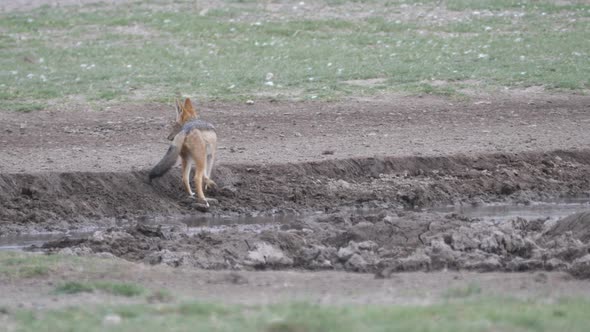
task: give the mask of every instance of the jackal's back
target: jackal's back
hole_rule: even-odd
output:
[[[181,131],[184,131],[186,135],[187,134],[196,129],[197,130],[210,130],[215,131],[215,127],[210,123],[199,119],[194,119],[187,122],[182,126]]]

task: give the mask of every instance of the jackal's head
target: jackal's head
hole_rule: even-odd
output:
[[[171,124],[171,131],[169,135],[168,134],[168,139],[171,140],[179,133],[183,125],[187,122],[197,118],[198,115],[190,99],[191,98],[186,98],[183,105],[179,100],[176,100],[176,117],[175,121]]]

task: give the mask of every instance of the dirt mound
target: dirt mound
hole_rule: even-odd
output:
[[[588,254],[573,261],[572,265],[571,266],[568,271],[574,276],[581,279],[590,279],[590,254]]]
[[[557,151],[550,153],[502,154],[471,157],[458,156],[448,157],[363,158],[295,164],[259,165],[227,165],[218,167],[214,177],[220,188],[207,194],[220,202],[209,211],[213,214],[290,212],[295,214],[312,210],[333,211],[335,207],[398,207],[413,208],[445,204],[460,204],[507,200],[523,202],[550,197],[564,197],[586,194],[590,188],[590,151],[565,152]],[[161,216],[196,214],[200,207],[181,190],[179,171],[175,170],[152,184],[148,183],[146,173],[142,171],[122,173],[93,173],[89,172],[18,174],[0,174],[0,233],[7,231],[11,225],[18,224],[38,227],[50,227],[56,223],[66,223],[71,226],[88,221],[100,226],[100,220],[113,218],[122,223]]]
[[[547,235],[546,230],[552,222],[544,219],[528,220],[520,218],[502,222],[485,221],[452,214],[383,211],[362,215],[344,211],[327,215],[302,218],[279,225],[239,225],[211,228],[188,229],[180,227],[149,226],[141,224],[123,229],[115,228],[98,232],[84,240],[63,240],[46,244],[44,250],[83,254],[110,254],[130,260],[154,264],[167,264],[173,266],[190,266],[208,269],[275,269],[296,268],[313,270],[326,269],[376,273],[377,277],[388,277],[397,272],[408,271],[430,271],[447,269],[481,271],[570,270],[574,276],[587,278],[590,243],[574,237],[570,231],[560,235]]]
[[[15,228],[14,221],[29,229],[49,229],[60,223],[65,230],[86,222],[98,227],[107,218],[114,222],[86,238],[73,240],[68,238],[46,244],[43,250],[77,254],[93,254],[110,255],[151,264],[185,265],[208,269],[328,269],[374,273],[383,278],[400,271],[425,271],[447,269],[486,271],[572,270],[574,275],[583,277],[587,270],[585,256],[589,254],[588,214],[574,215],[554,224],[545,219],[531,220],[519,218],[501,222],[488,221],[453,213],[419,212],[417,208],[448,204],[479,204],[492,201],[528,202],[545,198],[584,195],[590,191],[590,151],[567,152],[558,151],[551,153],[420,158],[363,158],[265,166],[227,165],[218,167],[215,178],[219,188],[207,194],[219,201],[205,216],[280,214],[293,217],[265,224],[188,228],[178,216],[202,216],[198,206],[182,192],[179,173],[174,171],[153,184],[147,183],[146,172],[118,173],[53,173],[0,175],[0,233]]]
[[[467,224],[446,232],[442,232],[427,240],[424,246],[417,248],[410,256],[393,260],[378,272],[378,276],[386,277],[395,272],[404,271],[452,269],[487,271],[518,271],[541,270],[566,270],[577,266],[582,267],[577,260],[590,253],[590,244],[586,241],[580,241],[570,231],[558,236],[548,235],[544,231],[547,221],[543,220],[526,220],[518,217],[517,219],[497,224],[490,222],[480,221]]]
[[[187,265],[208,269],[269,269],[284,268],[329,269],[374,272],[378,264],[386,257],[402,257],[421,244],[423,237],[433,236],[441,230],[455,227],[463,221],[442,218],[436,222],[417,213],[403,214],[403,217],[383,211],[382,213],[360,216],[345,212],[334,213],[327,216],[299,219],[279,225],[238,225],[210,228],[187,229],[182,227],[166,227],[141,224],[125,228],[114,228],[96,232],[90,237],[80,240],[65,239],[45,244],[43,249],[51,251],[65,250],[69,253],[109,253],[126,259],[154,264],[162,263],[177,266]]]
[[[552,227],[546,234],[549,237],[553,238],[561,236],[565,234],[569,233],[576,238],[584,242],[590,242],[590,211],[573,214],[561,220]]]

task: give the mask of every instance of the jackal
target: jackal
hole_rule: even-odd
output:
[[[185,189],[192,198],[194,194],[190,187],[189,176],[192,162],[194,161],[195,167],[195,172],[194,179],[198,200],[208,206],[210,206],[205,197],[203,190],[216,185],[210,178],[215,158],[217,143],[217,134],[213,125],[203,120],[197,119],[198,115],[192,104],[190,99],[186,98],[183,106],[177,99],[176,104],[176,121],[168,138],[173,141],[165,155],[154,168],[150,171],[149,176],[150,181],[165,174],[176,162],[179,156],[181,157],[182,167],[182,179]]]

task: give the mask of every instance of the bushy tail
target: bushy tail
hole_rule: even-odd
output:
[[[185,138],[185,133],[181,131],[174,137],[173,141],[165,155],[158,163],[149,173],[149,179],[150,181],[155,178],[163,176],[166,172],[170,170],[177,160]]]

